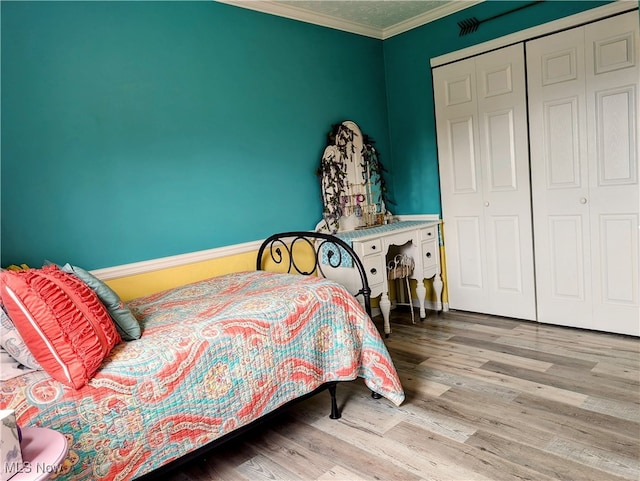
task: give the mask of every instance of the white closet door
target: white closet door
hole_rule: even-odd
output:
[[[486,269],[486,257],[482,254],[486,251],[483,212],[482,177],[478,137],[477,106],[475,88],[475,63],[472,58],[433,70],[435,100],[437,108],[437,121],[440,179],[444,228],[449,299],[450,308],[484,312],[488,307]]]
[[[450,308],[535,320],[535,301],[528,160],[523,45],[517,45],[434,69],[434,79],[439,159],[449,300]]]
[[[484,216],[487,249],[484,254],[486,258],[490,300],[495,314],[532,320],[536,318],[534,270],[528,144],[526,100],[526,85],[524,69],[524,47],[520,44],[476,57],[476,69],[481,159],[483,176]]]
[[[638,269],[638,111],[638,15],[634,12],[532,41],[526,44],[529,103],[534,232],[538,305],[538,321],[636,335],[640,335]]]
[[[589,186],[589,201],[591,220],[592,258],[593,328],[640,336],[640,289],[638,278],[640,268],[638,236],[640,201],[638,185],[638,136],[640,69],[639,17],[636,11],[585,26],[586,49],[585,47],[587,109]]]
[[[530,127],[531,177],[533,208],[536,276],[539,321],[571,326],[569,319],[590,319],[591,280],[588,189],[587,140],[583,32],[581,27],[530,42],[526,46]]]

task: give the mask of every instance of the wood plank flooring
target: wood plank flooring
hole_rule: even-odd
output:
[[[297,405],[243,437],[166,475],[169,481],[238,480],[404,481],[545,480],[640,480],[640,341],[635,338],[461,312],[429,313],[428,320],[412,325],[408,312],[392,311],[392,333],[386,342],[408,397],[400,408],[384,399],[374,400],[361,380],[338,385],[338,400],[343,412],[341,420],[329,420],[329,393],[322,393]]]

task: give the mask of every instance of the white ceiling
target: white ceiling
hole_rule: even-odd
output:
[[[484,0],[313,0],[216,0],[224,3],[332,28],[380,39],[385,39],[477,4]]]

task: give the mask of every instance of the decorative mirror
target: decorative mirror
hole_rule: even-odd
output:
[[[363,135],[359,127],[352,121],[345,121],[333,126],[328,135],[327,143],[317,174],[321,181],[321,189],[323,205],[323,220],[317,225],[317,230],[333,233],[370,227],[383,224],[388,220],[386,189],[383,173],[386,171],[380,162],[377,150],[373,147],[374,142],[369,136]]]

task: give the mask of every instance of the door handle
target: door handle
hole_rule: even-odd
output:
[[[588,202],[586,197],[581,197],[580,199],[580,203],[584,205],[584,204],[588,204],[586,203]]]

